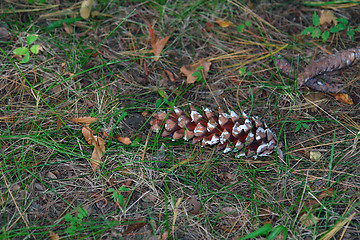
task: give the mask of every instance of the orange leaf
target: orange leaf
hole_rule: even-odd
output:
[[[122,143],[126,145],[129,145],[133,142],[130,140],[131,139],[127,137],[115,136],[116,139]]]
[[[90,162],[94,172],[98,169],[97,168],[101,162],[101,159],[105,150],[105,141],[100,137],[94,136],[90,130],[88,128],[84,127],[83,126],[82,132],[85,139],[88,143],[94,146],[94,148]]]
[[[182,67],[181,67],[180,71],[186,76],[187,76],[187,84],[190,84],[195,82],[198,78],[198,76],[196,76],[192,75],[196,72],[197,72],[201,73],[203,78],[207,78],[206,77],[211,65],[211,62],[209,62],[203,59],[201,59],[196,63],[192,65],[186,65]],[[201,72],[197,68],[201,66],[205,67],[204,68]]]
[[[225,28],[230,26],[234,24],[233,23],[229,21],[227,21],[223,19],[216,19],[216,21],[221,27]]]
[[[90,124],[97,121],[98,119],[99,118],[87,117],[81,117],[79,118],[75,118],[69,119],[72,121],[78,123],[86,124]]]
[[[335,97],[335,99],[341,102],[346,104],[353,105],[353,101],[351,97],[348,94],[344,93],[336,93],[334,94],[330,93],[331,95]]]
[[[148,22],[147,24],[149,30],[149,34],[151,39],[151,45],[153,49],[151,50],[154,54],[155,56],[154,61],[158,61],[159,57],[160,59],[160,54],[168,40],[169,40],[170,36],[166,36],[165,38],[161,39],[159,39],[157,35],[155,33],[153,29]]]

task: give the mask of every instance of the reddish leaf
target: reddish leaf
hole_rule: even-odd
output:
[[[201,59],[196,63],[192,65],[186,65],[182,67],[181,67],[180,71],[187,77],[187,84],[190,84],[195,82],[198,78],[198,76],[196,76],[192,75],[196,72],[198,72],[203,75],[201,76],[204,78],[206,78],[211,65],[211,62],[206,61],[205,59]],[[204,69],[200,72],[197,68],[201,66],[203,66]]]
[[[126,145],[129,145],[133,142],[129,139],[131,138],[125,137],[123,137],[119,135],[117,135],[116,134],[115,139]]]
[[[148,27],[151,40],[152,52],[153,52],[155,56],[154,60],[156,61],[160,58],[160,54],[168,40],[169,40],[170,36],[166,36],[165,38],[161,39],[159,39],[157,35],[155,33],[153,29],[149,23],[146,23]]]
[[[140,218],[136,220],[132,221],[134,223],[131,223],[125,231],[124,234],[128,234],[133,232],[133,231],[137,230],[146,225],[146,218],[142,217],[143,218]]]

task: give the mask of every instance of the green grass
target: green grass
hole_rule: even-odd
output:
[[[1,152],[0,173],[0,239],[48,239],[51,231],[63,239],[86,238],[141,239],[145,238],[194,239],[239,239],[269,223],[273,227],[282,226],[288,230],[288,239],[319,239],[342,224],[349,224],[328,239],[350,239],[359,237],[359,225],[357,213],[359,209],[359,108],[358,81],[353,81],[359,72],[357,67],[327,76],[348,84],[347,90],[354,100],[354,106],[343,104],[328,96],[311,93],[305,88],[297,90],[293,79],[279,73],[273,64],[272,53],[277,51],[298,65],[299,71],[322,51],[318,46],[328,50],[348,48],[355,46],[345,33],[339,33],[336,40],[319,41],[300,35],[305,26],[288,7],[280,4],[254,4],[251,14],[232,1],[201,1],[192,2],[176,1],[119,1],[100,1],[94,9],[112,16],[78,21],[76,27],[70,22],[71,34],[67,33],[62,25],[47,31],[47,25],[66,18],[61,15],[46,19],[39,18],[43,14],[54,13],[59,9],[40,11],[32,4],[29,13],[22,13],[24,6],[13,3],[1,3],[1,21],[6,22],[12,37],[8,42],[1,44],[0,87],[0,148]],[[277,135],[283,146],[284,160],[275,154],[257,160],[241,158],[182,140],[174,141],[154,133],[148,138],[150,116],[159,110],[165,110],[172,104],[188,109],[189,102],[200,108],[206,106],[216,110],[219,104],[223,109],[230,107],[261,117]],[[90,164],[93,146],[87,143],[82,134],[83,125],[69,119],[92,116],[100,119],[89,125],[96,135],[105,138],[105,151],[97,171],[93,172]],[[179,68],[203,58],[211,59],[212,66],[205,80],[186,87]],[[36,43],[45,49],[37,55],[31,55],[29,63],[21,64],[13,56],[13,50],[19,47],[28,34],[39,34]],[[160,37],[171,36],[158,61],[153,61],[146,19]],[[300,5],[306,10],[301,17],[309,23],[315,10],[319,14],[321,9]],[[179,76],[174,84],[164,78],[164,69]],[[114,139],[116,135],[130,138],[133,143],[127,146]],[[216,23],[216,19],[226,19],[234,25],[224,29]],[[338,8],[342,15],[354,16],[350,8]],[[300,219],[309,216],[317,220],[308,226]],[[194,213],[191,197],[201,205],[199,212]],[[321,152],[320,159],[310,160],[310,152]],[[250,74],[240,76],[239,69],[245,68]],[[239,33],[238,25],[251,22]],[[62,7],[67,10],[73,5],[66,1]],[[360,34],[355,32],[355,43]],[[308,99],[317,104],[312,106]]]

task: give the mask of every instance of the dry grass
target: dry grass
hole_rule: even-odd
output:
[[[40,10],[41,6],[5,2],[0,4],[2,10],[1,21],[7,23],[11,38],[7,43],[1,43],[0,110],[0,147],[1,151],[0,212],[1,239],[44,239],[55,233],[63,238],[118,239],[238,239],[268,223],[274,226],[282,225],[288,230],[290,239],[360,239],[359,226],[360,153],[359,148],[360,114],[359,65],[323,76],[325,80],[344,84],[355,105],[344,104],[325,94],[315,93],[305,88],[297,90],[293,79],[279,73],[273,63],[273,54],[277,52],[299,65],[299,69],[328,52],[355,47],[360,35],[356,32],[354,42],[350,41],[345,31],[333,35],[325,43],[300,34],[304,27],[311,25],[312,13],[324,9],[300,4],[263,3],[243,5],[238,1],[167,1],[164,6],[155,1],[133,2],[100,1],[94,9],[109,15],[45,31],[47,25],[65,17],[54,14],[45,18],[41,16],[79,7],[68,2],[62,3],[61,9],[47,4],[48,10]],[[157,109],[156,102],[163,103],[161,108],[168,108],[161,93],[166,93],[177,106],[186,106],[191,102],[197,106],[222,107],[229,105],[261,117],[278,136],[283,146],[284,160],[275,155],[261,159],[237,159],[231,154],[223,154],[211,148],[205,148],[185,142],[159,138],[156,134],[148,135],[149,129],[148,119]],[[81,135],[82,126],[68,119],[85,116],[96,117],[100,120],[89,126],[100,136],[105,130],[110,136],[120,135],[131,138],[132,144],[127,146],[111,138],[106,139],[106,151],[95,174],[89,164],[92,148]],[[206,81],[185,87],[185,77],[180,74],[181,67],[203,58],[209,59],[212,65]],[[39,55],[32,55],[29,64],[20,64],[13,57],[13,49],[25,44],[27,34],[39,34],[37,42],[44,49]],[[150,23],[161,38],[171,36],[158,61],[153,60],[146,21]],[[359,5],[341,8],[335,5],[336,15],[348,18],[351,26],[360,26]],[[120,190],[125,202],[121,205],[112,198],[111,188]],[[165,78],[164,70],[168,70],[178,76],[174,83]],[[218,25],[215,19],[226,19],[234,24],[225,28]],[[236,27],[248,21],[252,24],[239,33]],[[252,75],[240,76],[238,69],[244,67]],[[299,123],[308,125],[308,129],[294,130]],[[319,159],[311,159],[314,152],[322,153]],[[86,210],[87,216],[81,218],[82,209]]]

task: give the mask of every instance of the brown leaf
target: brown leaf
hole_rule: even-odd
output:
[[[132,222],[125,231],[124,234],[128,234],[133,232],[133,231],[137,230],[146,225],[146,218],[142,217],[142,218],[137,219],[133,221],[130,222]]]
[[[56,125],[56,130],[59,130],[61,128],[62,124],[62,122],[59,116],[57,116]]]
[[[337,23],[337,19],[336,21],[337,17],[334,15],[333,11],[329,10],[322,10],[320,14],[320,23],[318,24],[322,25],[326,25],[327,24],[331,25],[332,22],[335,26]]]
[[[49,231],[49,236],[51,240],[59,240],[60,239],[59,235],[52,231]]]
[[[84,127],[83,126],[82,132],[85,139],[88,143],[94,146],[94,148],[90,162],[94,172],[98,169],[97,168],[101,162],[101,159],[105,150],[105,141],[100,137],[94,136],[90,130],[88,128]]]
[[[164,71],[170,80],[171,82],[175,82],[175,77],[173,73],[168,70],[164,70]]]
[[[151,40],[151,45],[153,49],[151,50],[154,54],[155,56],[154,61],[158,61],[159,57],[160,59],[160,54],[168,40],[169,40],[170,36],[166,36],[165,38],[161,39],[159,39],[157,35],[155,33],[153,29],[149,23],[146,23],[149,29],[149,32]]]
[[[193,207],[191,211],[189,212],[194,215],[195,215],[199,213],[200,213],[201,205],[201,203],[195,198],[197,197],[191,196],[188,201],[189,201],[189,202]]]
[[[222,19],[216,19],[216,23],[220,25],[221,27],[225,28],[230,26],[234,24],[233,23],[229,21]]]
[[[346,104],[353,105],[353,101],[351,97],[348,94],[344,93],[334,93],[336,94],[330,93],[333,97],[334,96],[336,100]]]
[[[117,140],[126,145],[129,145],[133,142],[129,139],[131,138],[126,137],[122,137],[122,136],[117,135],[115,136],[116,140]]]
[[[204,78],[206,78],[211,65],[211,62],[206,61],[205,59],[201,59],[196,63],[192,65],[184,65],[180,70],[187,78],[187,84],[190,84],[195,82],[198,78],[198,76],[197,76],[192,75],[196,72],[198,72],[203,75],[201,76]],[[201,66],[205,67],[204,68],[203,70],[198,70],[197,68]]]
[[[70,119],[72,121],[77,123],[86,124],[88,125],[92,123],[97,121],[98,119],[99,118],[89,117],[82,117],[78,118],[74,118]]]
[[[305,213],[300,217],[300,221],[301,225],[306,227],[313,226],[319,222],[317,221],[321,220],[314,215],[315,214],[309,213]]]

